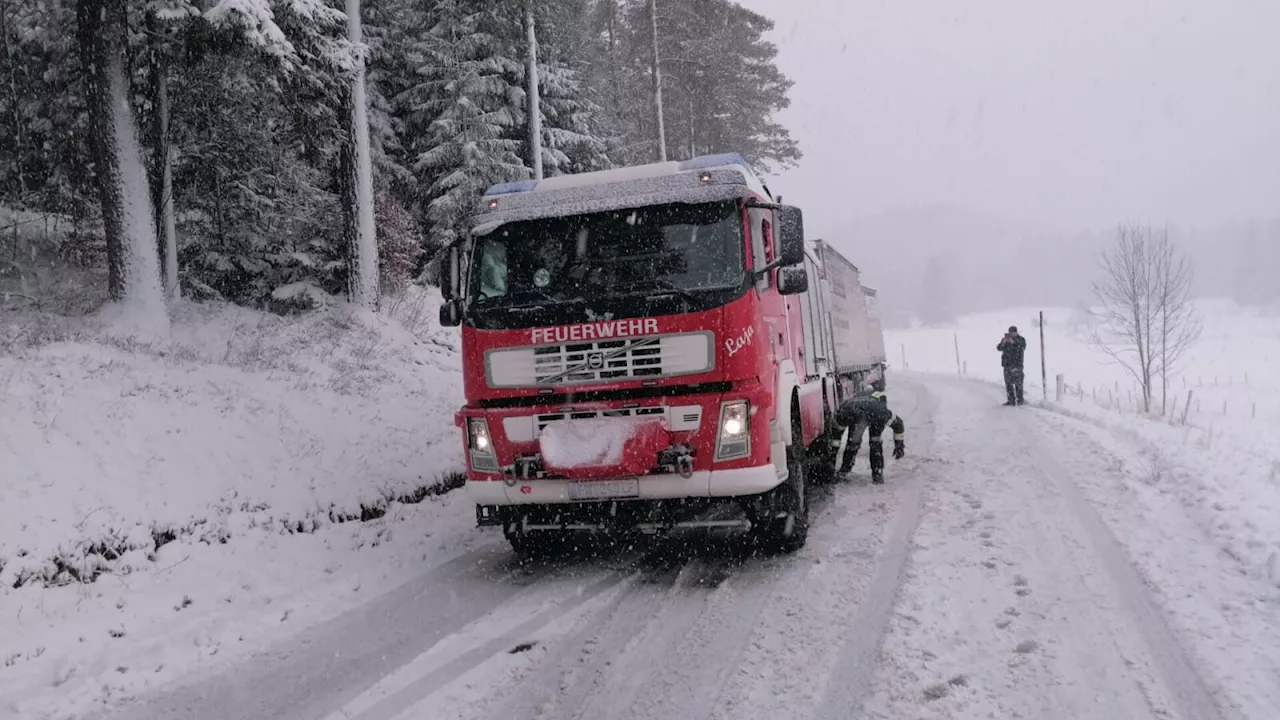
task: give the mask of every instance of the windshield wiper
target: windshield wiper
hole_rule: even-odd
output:
[[[524,302],[496,305],[491,308],[485,309],[504,310],[520,310],[552,304],[558,304],[582,302],[585,300],[581,296],[570,298],[558,297],[539,289],[531,289],[520,294],[535,294],[539,296],[539,299]]]
[[[699,301],[698,297],[688,290],[665,278],[653,278],[652,282],[662,288],[664,292],[656,292],[650,294],[674,294],[678,295],[690,303],[696,305]],[[642,282],[630,283],[626,288],[635,291]]]

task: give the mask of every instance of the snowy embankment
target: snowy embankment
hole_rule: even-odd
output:
[[[100,570],[123,571],[147,566],[149,554],[179,535],[217,543],[252,527],[304,533],[324,524],[379,513],[390,500],[420,499],[461,463],[451,414],[460,403],[456,353],[447,334],[423,341],[384,316],[339,310],[285,319],[227,305],[183,305],[175,314],[170,341],[160,343],[116,334],[108,324],[12,312],[0,332],[0,382],[5,388],[0,424],[0,514],[0,584],[10,587],[92,579]]]
[[[1206,664],[1229,669],[1219,679],[1229,694],[1247,699],[1254,689],[1250,674],[1264,672],[1269,663],[1248,656],[1256,637],[1280,637],[1274,610],[1280,602],[1280,403],[1280,316],[1218,300],[1197,303],[1204,322],[1203,337],[1182,363],[1182,373],[1170,379],[1169,412],[1138,413],[1134,399],[1139,395],[1126,371],[1089,343],[1087,328],[1075,324],[1076,312],[1046,308],[1045,361],[1049,383],[1047,409],[1086,422],[1087,431],[1066,422],[1057,429],[1064,434],[1086,432],[1120,464],[1075,477],[1156,591],[1185,638]],[[971,379],[1003,384],[996,344],[1009,324],[1017,325],[1029,341],[1027,360],[1027,401],[1041,405],[1039,329],[1035,325],[1036,310],[1024,309],[962,318],[952,327],[890,331],[886,338],[893,366],[902,367],[902,353],[911,371],[957,376],[957,342],[961,367]],[[1057,402],[1054,377],[1060,373],[1071,390]]]
[[[403,581],[405,574],[390,568],[461,549],[474,540],[471,507],[453,496],[439,496],[461,467],[453,413],[462,401],[454,336],[434,325],[438,299],[416,291],[379,315],[342,308],[289,318],[229,306],[182,304],[173,310],[169,340],[147,340],[102,317],[73,319],[28,311],[0,311],[0,637],[5,637],[0,665],[0,714],[74,713],[82,704],[164,682],[209,662],[227,642],[258,644],[300,623],[320,619],[383,584]]]

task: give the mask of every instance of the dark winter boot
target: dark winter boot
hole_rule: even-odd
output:
[[[883,470],[885,463],[883,444],[878,438],[870,442],[869,449],[870,464],[872,472],[872,483],[879,484],[883,482]]]

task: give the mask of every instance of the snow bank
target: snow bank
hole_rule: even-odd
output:
[[[0,314],[0,551],[0,592],[27,584],[53,584],[92,579],[104,571],[125,574],[150,566],[161,546],[184,537],[216,545],[254,529],[276,532],[310,532],[328,523],[379,515],[391,500],[418,501],[462,465],[452,414],[461,401],[458,355],[450,334],[433,325],[438,299],[418,292],[407,299],[391,299],[383,316],[344,308],[296,317],[279,317],[229,305],[182,304],[174,309],[169,340],[131,334],[103,317],[72,319],[30,312]],[[388,315],[409,320],[414,333]]]

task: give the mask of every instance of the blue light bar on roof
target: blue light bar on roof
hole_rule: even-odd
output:
[[[537,186],[537,181],[531,179],[523,180],[496,184],[488,188],[483,196],[492,196],[519,193],[532,191]]]
[[[696,157],[689,160],[679,162],[679,171],[689,171],[735,164],[748,168],[751,167],[739,153],[723,153]]]

